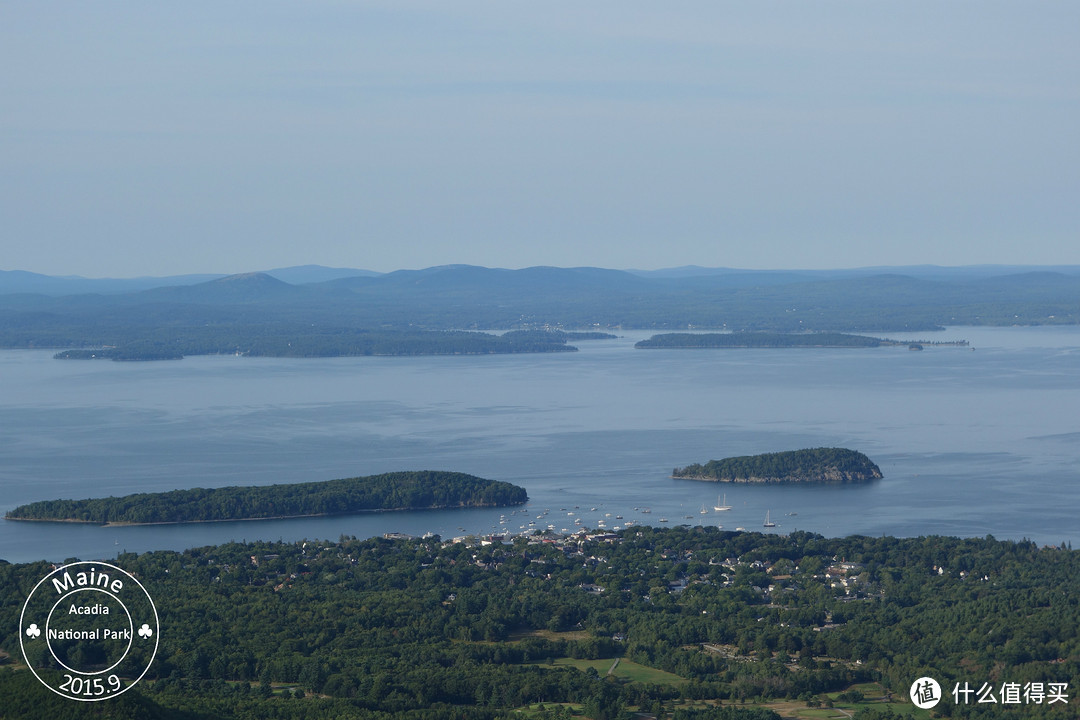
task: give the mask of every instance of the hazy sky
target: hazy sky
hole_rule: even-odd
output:
[[[657,268],[687,264],[757,268],[816,268],[897,264],[1080,263],[1080,2],[1062,1],[768,1],[413,2],[406,0],[363,2],[28,2],[0,0],[0,268],[97,277],[243,271],[308,263],[386,270],[449,263]]]

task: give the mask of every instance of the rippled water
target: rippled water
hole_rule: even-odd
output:
[[[385,513],[314,519],[117,528],[47,523],[0,522],[0,559],[108,558],[121,550],[177,549],[232,540],[360,537],[391,531],[452,535],[534,527],[637,523],[704,523],[760,531],[767,510],[780,533],[797,527],[830,535],[865,534],[1027,537],[1043,543],[1080,542],[1080,327],[1056,328],[956,328],[940,338],[968,338],[974,348],[879,349],[638,351],[631,346],[646,333],[630,333],[617,340],[578,343],[581,353],[546,355],[302,360],[205,357],[154,363],[52,360],[52,352],[0,351],[0,511],[37,499],[96,496],[178,488],[318,480],[408,469],[451,469],[518,483],[532,496],[527,511],[519,509]],[[671,467],[714,458],[814,446],[844,446],[865,452],[883,469],[885,480],[861,487],[748,487],[670,480]],[[734,508],[725,514],[711,511],[721,491]]]

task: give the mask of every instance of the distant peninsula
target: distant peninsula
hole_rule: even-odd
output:
[[[832,484],[852,484],[863,483],[884,477],[878,466],[862,453],[852,450],[840,448],[816,448],[755,455],[734,457],[673,469],[672,478],[714,482]]]
[[[102,524],[159,524],[290,518],[378,511],[511,506],[525,503],[529,497],[524,489],[506,482],[489,480],[462,473],[433,471],[391,473],[336,480],[264,486],[235,486],[209,489],[201,488],[93,499],[40,501],[16,507],[5,515],[7,520],[79,522]]]
[[[313,358],[332,357],[457,355],[575,352],[577,348],[567,342],[613,338],[617,336],[599,332],[570,332],[558,330],[517,330],[496,334],[472,331],[394,330],[373,330],[341,328],[285,328],[269,332],[262,328],[254,331],[245,328],[216,326],[180,329],[168,327],[159,329],[138,328],[130,333],[120,333],[107,344],[61,350],[54,355],[54,359],[71,360],[107,359],[121,361],[178,360],[191,355],[231,355],[257,357]]]
[[[733,349],[748,348],[872,348],[886,346],[944,345],[955,346],[968,346],[968,341],[902,341],[861,335],[833,332],[791,333],[742,331],[727,333],[668,333],[655,335],[634,345],[639,349],[686,349],[709,348]]]

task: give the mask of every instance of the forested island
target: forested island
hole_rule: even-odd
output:
[[[379,720],[631,720],[636,712],[664,720],[767,720],[836,717],[875,720],[948,716],[994,720],[1075,719],[1080,652],[1080,551],[991,538],[826,537],[804,532],[776,535],[728,532],[709,527],[659,529],[641,526],[616,533],[520,536],[511,542],[366,539],[233,543],[178,552],[122,553],[112,562],[138,577],[159,607],[163,643],[146,677],[123,696],[101,703],[77,703],[53,694],[14,661],[20,654],[20,615],[28,590],[54,567],[47,562],[0,566],[0,717],[7,719],[225,720],[347,718]],[[933,714],[917,711],[906,697],[915,677],[935,677],[944,694]],[[996,703],[956,702],[953,686],[979,688],[987,681]],[[1003,683],[1041,691],[1042,700],[1002,704]]]
[[[872,348],[886,346],[911,346],[913,342],[834,332],[799,333],[753,332],[740,331],[728,333],[672,333],[658,334],[634,344],[639,349],[752,348]],[[968,346],[967,341],[930,341],[920,340],[913,344],[928,345]]]
[[[369,511],[404,510],[466,507],[496,507],[522,504],[528,500],[525,489],[506,482],[489,480],[461,473],[429,471],[389,473],[371,476],[326,481],[264,486],[234,486],[218,488],[199,488],[93,499],[40,501],[20,506],[8,512],[5,517],[10,520],[57,521],[114,524],[186,523],[345,514]]]
[[[857,451],[840,448],[814,448],[791,451],[734,457],[676,468],[672,472],[672,478],[719,482],[843,484],[861,483],[883,478],[880,468],[865,455]]]
[[[632,328],[666,332],[695,328],[780,334],[825,333],[920,333],[961,325],[1070,324],[1080,323],[1080,275],[1074,267],[1060,272],[945,270],[924,275],[918,268],[907,268],[913,275],[873,272],[748,272],[714,269],[691,275],[640,274],[596,268],[527,268],[516,270],[453,266],[315,281],[286,282],[265,273],[245,273],[185,285],[165,277],[151,287],[44,277],[25,283],[0,270],[0,348],[45,348],[62,351],[61,358],[166,359],[203,354],[303,357],[524,352],[564,352],[572,349],[557,335],[503,336],[500,330],[588,329],[594,331]],[[673,345],[647,345],[642,347],[691,347],[692,338]],[[761,348],[767,336],[749,338]]]
[[[116,344],[63,350],[55,354],[55,359],[108,359],[122,361],[173,360],[195,355],[236,355],[256,357],[346,357],[369,356],[466,355],[524,353],[573,352],[578,348],[568,344],[569,340],[608,339],[616,336],[597,332],[569,332],[554,330],[516,330],[500,334],[466,331],[432,331],[374,330],[342,328],[282,328],[272,332],[232,326],[224,326],[177,329],[141,329],[136,333],[120,332],[110,340]]]

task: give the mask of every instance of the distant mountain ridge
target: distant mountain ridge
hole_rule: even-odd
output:
[[[297,344],[325,353],[347,344],[343,337],[360,332],[483,331],[569,329],[727,330],[772,332],[919,333],[951,325],[1080,324],[1080,268],[1030,268],[994,275],[986,268],[920,269],[920,277],[895,271],[719,271],[711,275],[703,268],[680,269],[676,276],[652,276],[596,267],[507,269],[454,265],[381,274],[313,266],[214,277],[183,276],[184,282],[121,292],[108,284],[99,292],[56,294],[26,292],[36,283],[55,288],[46,277],[12,271],[0,275],[0,291],[15,284],[20,292],[0,292],[0,348],[88,349],[125,345],[149,357],[175,357],[180,348],[229,348],[242,354],[260,347]],[[79,279],[56,279],[58,283],[80,288]],[[310,282],[289,282],[280,276],[297,279],[328,278]]]
[[[245,303],[287,300],[302,292],[297,285],[290,284],[266,273],[256,272],[227,276],[192,285],[168,286],[141,291],[138,296],[145,301],[168,302],[187,302],[217,304],[226,303]]]
[[[0,294],[27,293],[55,296],[96,293],[109,294],[132,292],[163,286],[196,284],[223,277],[221,274],[195,274],[164,277],[108,278],[87,278],[79,276],[52,276],[19,270],[0,270]]]
[[[981,265],[959,266],[918,265],[904,266],[871,266],[843,269],[745,269],[721,267],[688,266],[651,270],[632,269],[627,271],[644,277],[659,278],[681,278],[721,276],[755,278],[772,284],[775,279],[793,280],[836,279],[887,274],[905,275],[919,279],[937,279],[949,281],[1021,274],[1032,272],[1052,272],[1070,275],[1080,275],[1080,265]]]
[[[0,270],[0,294],[26,293],[56,296],[90,294],[123,294],[164,287],[191,286],[232,276],[224,273],[208,273],[153,277],[149,276],[129,278],[90,278],[79,276],[52,276],[20,270]],[[348,277],[374,277],[383,274],[368,270],[347,268],[333,268],[316,265],[304,265],[260,271],[264,274],[293,285],[322,282]]]
[[[770,285],[884,275],[901,275],[919,279],[950,281],[969,280],[1034,273],[1051,273],[1069,276],[1080,275],[1080,265],[1046,266],[981,265],[949,267],[928,265],[910,266],[886,266],[831,270],[767,269],[743,269],[723,267],[684,266],[657,270],[586,268],[565,268],[549,266],[537,266],[514,270],[461,264],[437,266],[416,270],[404,269],[385,273],[355,268],[340,268],[309,264],[238,274],[234,275],[264,274],[292,285],[318,284],[348,279],[389,277],[417,278],[457,274],[459,278],[467,274],[514,277],[516,283],[525,275],[552,274],[567,271],[580,276],[589,272],[628,275],[651,280],[707,280],[711,285],[723,278],[722,284],[732,286]],[[234,276],[226,273],[202,273],[167,276],[144,276],[128,278],[90,278],[79,276],[53,276],[17,269],[0,271],[0,295],[23,293],[53,296],[96,294],[106,295],[131,293],[157,288],[197,285]]]

